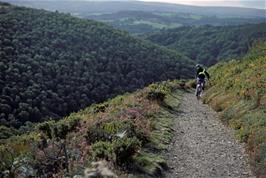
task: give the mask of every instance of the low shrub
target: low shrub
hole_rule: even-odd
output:
[[[103,141],[99,141],[91,145],[92,152],[92,155],[93,159],[97,160],[100,159],[104,159],[108,161],[112,161],[115,160],[114,149],[113,151],[113,146],[112,142]]]
[[[150,91],[147,96],[148,99],[152,100],[163,101],[165,97],[165,93],[164,93],[160,91]]]
[[[42,123],[38,125],[37,126],[38,130],[45,134],[49,139],[56,138],[65,139],[67,134],[71,132],[78,126],[80,120],[79,118],[75,118],[73,119],[68,119],[62,120],[58,122],[52,121],[47,121]]]
[[[161,84],[152,84],[148,87],[147,98],[147,99],[151,100],[162,101],[164,100],[167,93],[169,89],[169,87],[168,89],[165,85]]]
[[[36,123],[33,123],[28,121],[26,122],[25,123],[25,124],[21,126],[18,130],[20,135],[22,134],[29,133],[33,131],[35,131],[35,129]]]
[[[153,176],[151,177],[161,177],[161,173],[163,169],[163,168],[167,167],[167,164],[165,160],[160,156],[154,154],[143,152],[141,152],[141,153],[133,157],[135,166],[137,170],[142,172],[150,176],[147,177]]]
[[[33,138],[26,137],[28,138],[20,137],[12,137],[14,138],[10,138],[6,144],[1,144],[0,147],[0,177],[15,177],[16,174],[22,166],[26,166],[33,162],[28,160],[32,158],[32,153],[28,150],[30,150],[29,146],[29,142],[31,142]],[[6,172],[5,176],[3,176],[5,171]]]
[[[32,157],[32,156],[27,153],[22,154],[18,154],[13,150],[9,148],[2,146],[0,146],[0,155],[1,159],[0,166],[0,177],[32,177],[36,176],[36,173],[31,164],[33,162]]]
[[[88,128],[87,133],[85,137],[88,142],[90,143],[94,143],[100,141],[111,141],[111,135],[106,132],[101,128],[100,123],[97,123],[93,125]]]
[[[259,175],[266,175],[266,168],[265,170],[266,164],[266,142],[265,144],[266,136],[266,127],[258,129],[252,133],[247,143],[248,149],[250,152],[250,153],[254,158],[255,159],[251,160],[255,169],[255,172]]]
[[[139,150],[140,146],[141,145],[139,140],[135,137],[131,138],[126,138],[116,139],[111,142],[107,141],[99,141],[93,144],[91,148],[92,148],[92,156],[94,160],[104,159],[108,161],[110,161],[118,165],[123,165],[121,164],[126,163],[130,160],[131,160],[133,155]]]
[[[52,130],[50,126],[51,124],[51,122],[44,122],[42,123],[37,126],[38,130],[39,130],[43,133],[50,139],[52,138]]]
[[[127,134],[129,137],[134,135],[135,134],[133,122],[129,120],[112,120],[114,121],[104,123],[101,127],[102,127],[104,131],[110,134],[117,134],[118,132],[127,131]]]
[[[18,131],[15,129],[11,127],[1,126],[0,127],[0,139],[6,139],[10,137],[18,134]]]
[[[104,112],[107,107],[108,107],[108,103],[104,103],[102,104],[97,104],[93,106],[93,113],[95,113]]]
[[[116,139],[113,143],[114,152],[116,156],[116,162],[119,166],[120,165],[127,162],[131,160],[133,155],[138,151],[141,145],[140,141],[135,137],[131,138],[128,138]]]
[[[87,141],[91,143],[94,143],[98,141],[110,141],[116,138],[118,134],[122,132],[126,132],[127,137],[132,137],[136,135],[134,124],[129,120],[110,120],[108,121],[98,122],[90,127],[88,129],[86,137]]]

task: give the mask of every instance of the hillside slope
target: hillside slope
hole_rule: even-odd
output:
[[[211,26],[191,27],[184,27],[162,31],[154,34],[146,35],[146,39],[158,44],[175,50],[183,53],[199,63],[204,64],[208,66],[215,64],[222,59],[226,59],[239,58],[247,53],[247,52],[254,41],[259,40],[266,39],[266,23],[259,24],[250,24],[246,25],[234,26],[215,27]]]
[[[132,37],[126,33],[114,29],[101,23],[77,18],[64,14],[13,6],[2,3],[0,7],[0,99],[1,110],[0,119],[1,125],[18,127],[28,121],[37,122],[45,120],[49,118],[59,118],[65,116],[71,112],[76,111],[93,103],[103,101],[108,98],[113,97],[126,91],[132,91],[144,86],[152,82],[178,78],[186,78],[192,76],[191,68],[193,64],[188,58],[172,51]]]
[[[31,127],[29,133],[19,136],[14,136],[8,139],[0,139],[0,177],[72,177],[77,176],[81,178],[83,174],[96,173],[94,169],[85,169],[93,167],[97,161],[104,160],[108,161],[108,166],[122,177],[157,177],[161,175],[163,169],[166,168],[166,161],[162,154],[171,140],[172,132],[171,128],[173,121],[172,109],[178,107],[180,98],[182,94],[182,83],[176,81],[172,82],[165,82],[158,84],[153,84],[143,89],[130,94],[126,94],[100,104],[93,105],[77,113],[73,113],[69,116],[57,122],[53,121],[45,122],[39,124],[35,127]],[[105,174],[109,172],[105,170]]]
[[[260,177],[266,176],[266,69],[266,44],[265,42],[254,47],[243,60],[234,60],[227,63],[220,63],[216,65],[209,70],[211,75],[211,86],[205,94],[204,102],[209,103],[217,112],[219,110],[222,121],[235,129],[236,136],[243,142],[245,142],[247,146],[247,150],[251,158],[251,163],[254,168],[256,174]]]

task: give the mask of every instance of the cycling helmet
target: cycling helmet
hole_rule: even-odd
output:
[[[194,67],[198,68],[203,67],[199,64],[198,64]]]

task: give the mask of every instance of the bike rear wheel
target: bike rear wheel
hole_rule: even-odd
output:
[[[198,83],[196,87],[196,93],[197,99],[200,99],[202,92],[202,84]]]

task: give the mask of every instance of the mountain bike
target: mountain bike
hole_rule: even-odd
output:
[[[203,81],[197,80],[197,82],[195,94],[198,100],[201,98],[203,90],[203,88],[205,81]]]

